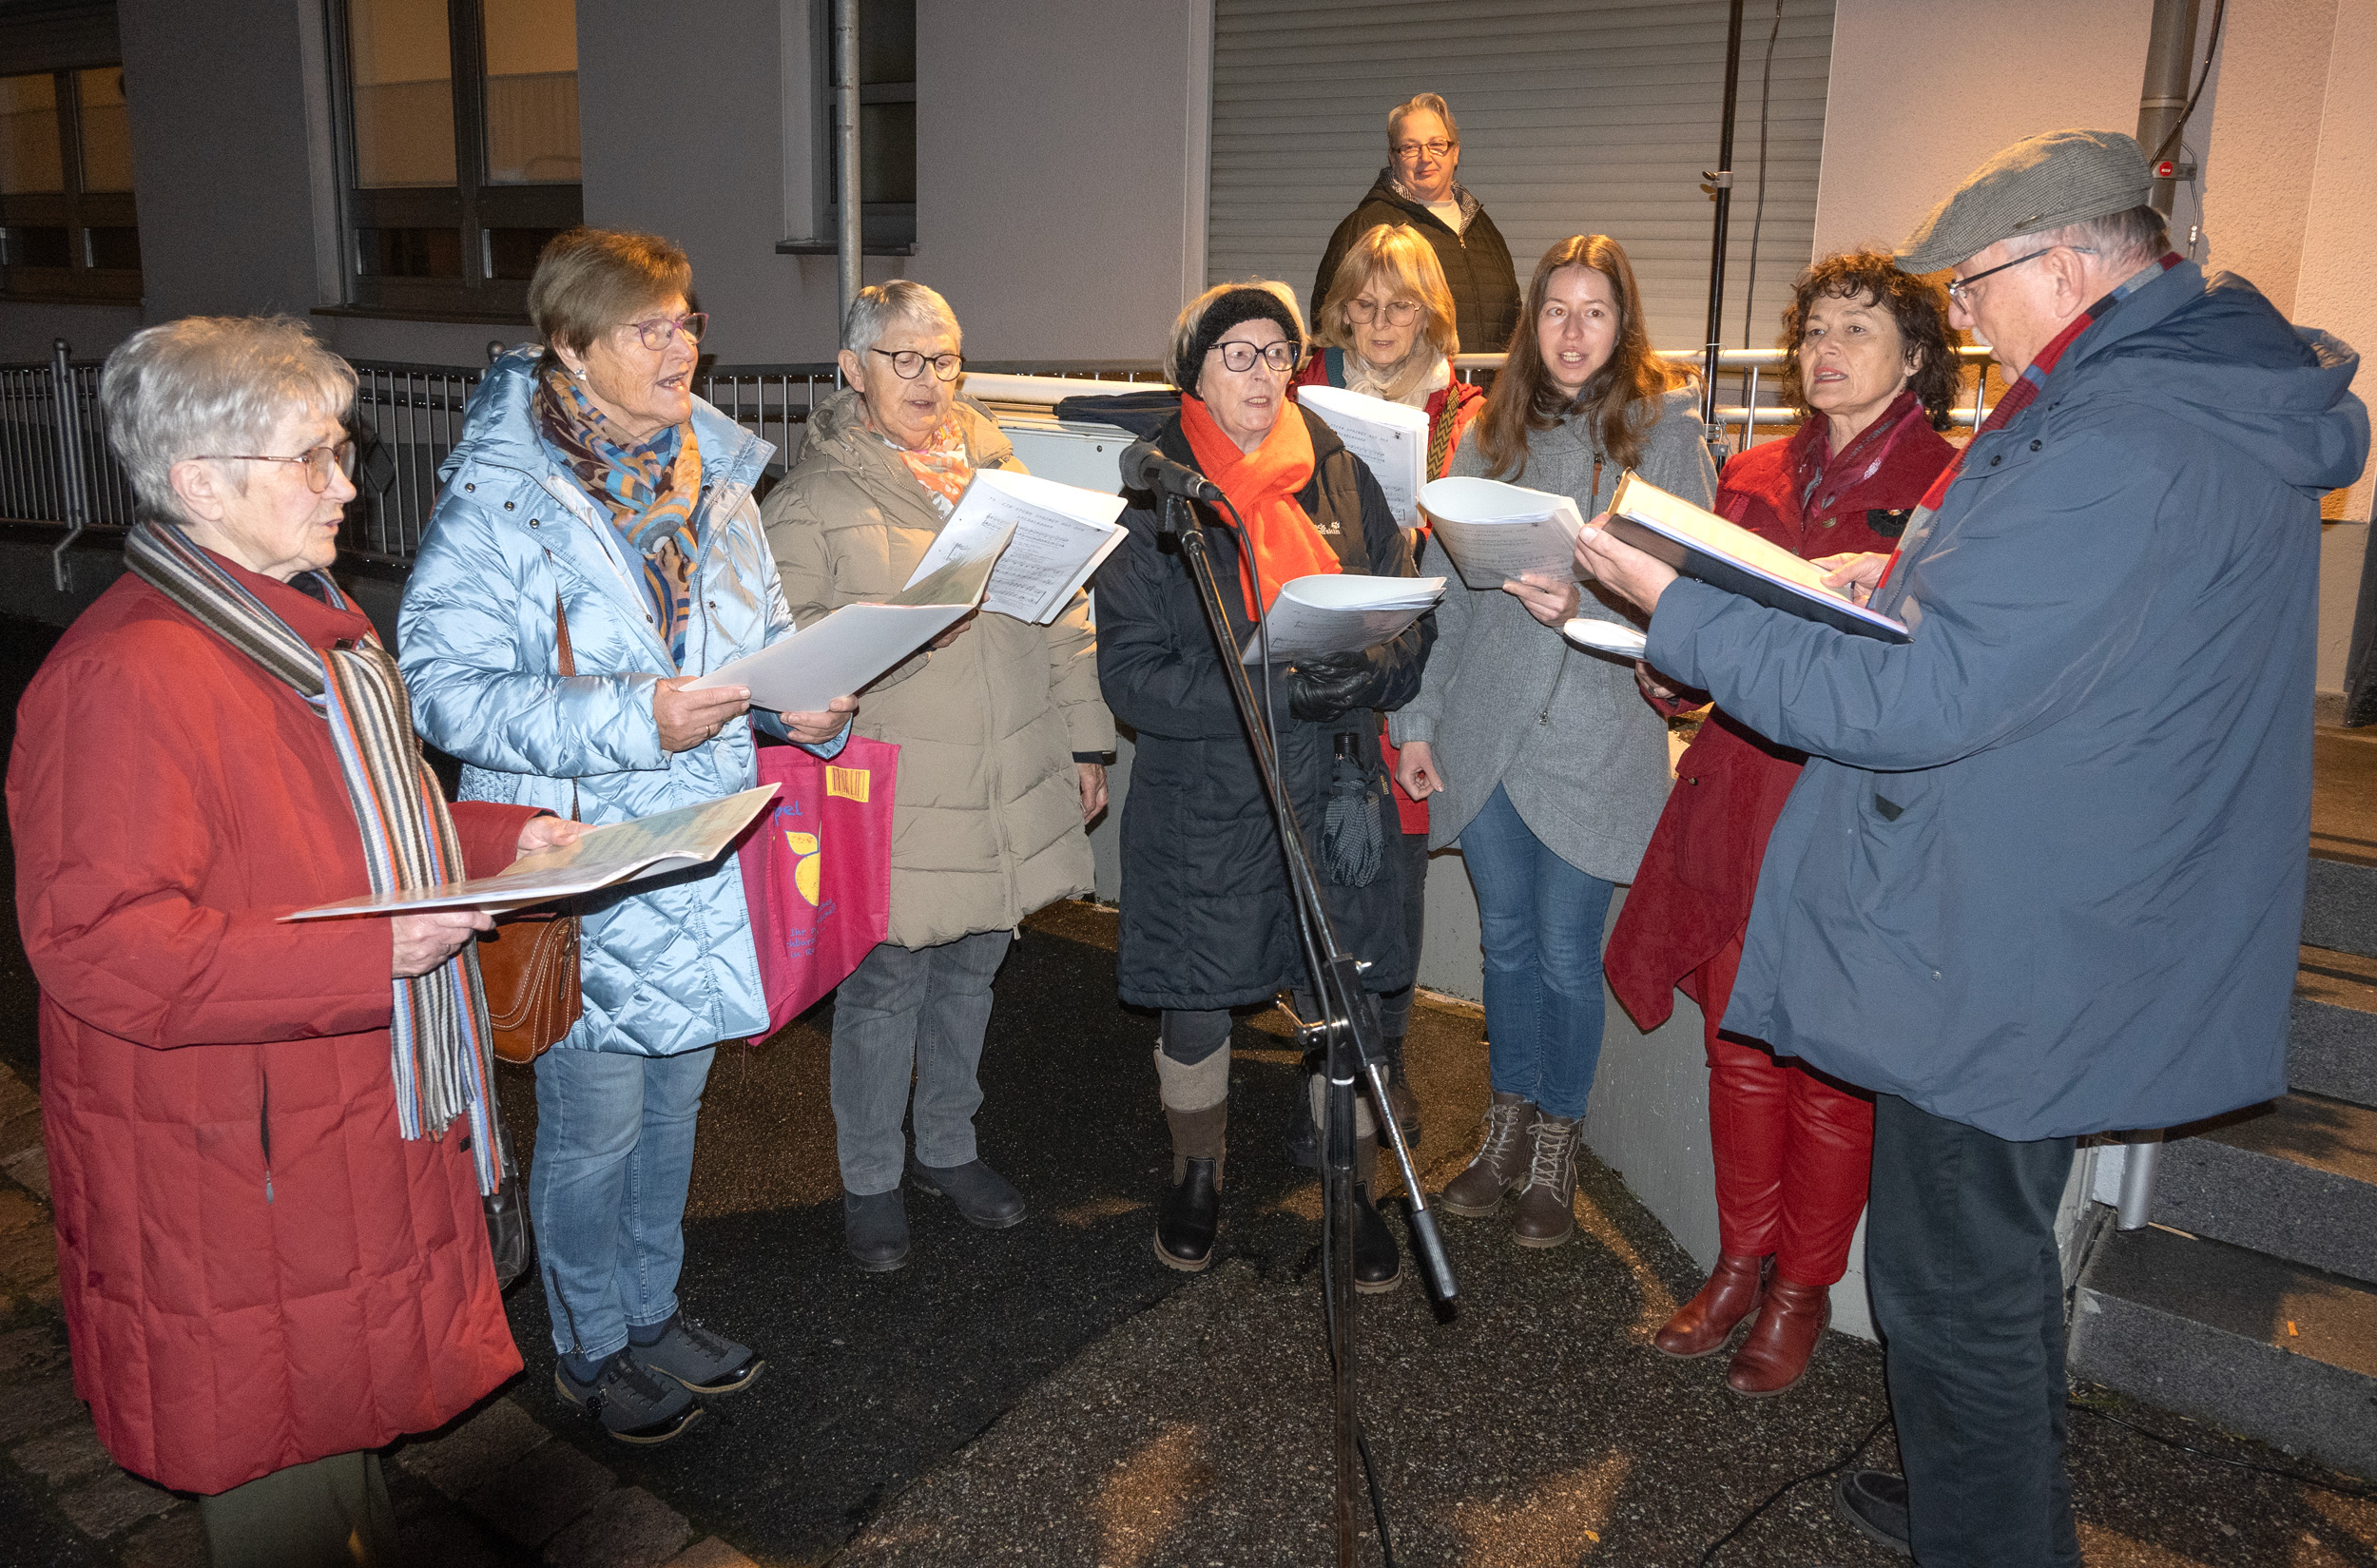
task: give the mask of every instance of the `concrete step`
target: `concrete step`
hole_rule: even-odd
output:
[[[2181,1230],[2268,1252],[2278,1258],[2363,1281],[2377,1282],[2377,1110],[2336,1099],[2298,1094],[2172,1132],[2164,1146],[2154,1219]]]
[[[2343,850],[2324,847],[2309,858],[2302,942],[2309,945],[2377,958],[2377,866],[2368,857],[2336,858]]]
[[[2132,1232],[2106,1231],[2081,1277],[2073,1318],[2070,1365],[2074,1373],[2158,1406],[2191,1415],[2364,1478],[2377,1475],[2377,1290],[2213,1240],[2186,1237],[2157,1226]]]
[[[2367,1107],[2377,1107],[2377,959],[2327,949],[2302,948],[2290,1036],[2287,1081],[2291,1089]]]

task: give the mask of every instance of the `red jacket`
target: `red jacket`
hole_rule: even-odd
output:
[[[517,1371],[462,1128],[417,1143],[399,1139],[390,1071],[391,932],[384,919],[277,924],[275,914],[369,890],[359,834],[326,725],[300,697],[138,579],[126,574],[68,629],[22,699],[7,789],[23,941],[41,987],[41,1095],[75,1384],[117,1462],[169,1487],[214,1494],[280,1468],[440,1425]],[[314,646],[368,632],[368,620],[243,571],[241,580]],[[453,811],[472,875],[508,864],[528,808],[467,803]]]
[[[1730,997],[1734,945],[1747,926],[1768,839],[1801,771],[1804,755],[1774,745],[1714,710],[1677,763],[1676,781],[1605,951],[1604,968],[1613,991],[1643,1030],[1655,1028],[1672,1013],[1672,992],[1680,986],[1712,1017],[1720,1016]],[[1803,514],[1796,476],[1801,456],[1829,436],[1825,420],[1810,420],[1794,438],[1755,445],[1725,465],[1714,508],[1725,516],[1806,558],[1895,549],[1896,537],[1869,527],[1868,511],[1903,513],[1913,508],[1956,450],[1918,416],[1894,440],[1872,475],[1846,483],[1834,474],[1816,489],[1813,516]],[[1880,416],[1895,420],[1904,403]]]

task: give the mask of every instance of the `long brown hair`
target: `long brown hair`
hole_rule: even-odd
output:
[[[1518,321],[1478,423],[1479,446],[1490,477],[1517,479],[1524,475],[1529,436],[1580,416],[1592,418],[1602,454],[1623,469],[1638,464],[1643,436],[1659,416],[1663,396],[1683,378],[1652,349],[1643,317],[1638,286],[1624,249],[1607,235],[1574,235],[1552,245],[1536,266]],[[1559,269],[1575,264],[1590,267],[1609,280],[1619,311],[1618,333],[1610,358],[1571,400],[1553,380],[1541,356],[1536,324],[1544,307],[1551,280]]]

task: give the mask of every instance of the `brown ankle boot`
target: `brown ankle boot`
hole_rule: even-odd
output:
[[[1735,1328],[1761,1306],[1770,1267],[1768,1260],[1753,1256],[1723,1254],[1699,1291],[1654,1335],[1653,1345],[1661,1353],[1681,1359],[1699,1358],[1723,1347]]]
[[[1532,1131],[1532,1146],[1526,1181],[1518,1193],[1513,1238],[1521,1247],[1549,1248],[1564,1244],[1575,1230],[1573,1202],[1575,1186],[1575,1155],[1580,1131],[1580,1118],[1557,1118],[1538,1113]]]
[[[1730,1389],[1747,1397],[1766,1397],[1783,1393],[1803,1378],[1829,1320],[1829,1287],[1803,1286],[1780,1277],[1771,1280],[1759,1320],[1731,1362],[1727,1380]]]
[[[1498,1210],[1504,1196],[1522,1179],[1528,1168],[1529,1130],[1536,1116],[1536,1107],[1521,1095],[1494,1092],[1484,1118],[1485,1131],[1482,1145],[1466,1169],[1442,1189],[1438,1201],[1448,1212],[1467,1217],[1489,1217]]]

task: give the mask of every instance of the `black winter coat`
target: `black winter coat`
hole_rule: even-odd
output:
[[[1121,823],[1122,881],[1118,993],[1126,1004],[1203,1011],[1267,1002],[1281,989],[1309,986],[1273,820],[1205,616],[1183,556],[1159,539],[1154,497],[1133,491],[1122,518],[1130,535],[1098,572],[1095,596],[1101,688],[1114,716],[1138,733]],[[1399,707],[1415,693],[1435,625],[1429,616],[1372,653],[1377,678],[1364,706],[1325,724],[1292,718],[1283,671],[1271,675],[1282,771],[1307,841],[1317,857],[1338,735],[1350,735],[1371,778],[1384,843],[1400,833],[1381,758],[1376,709]],[[1413,576],[1412,554],[1375,478],[1323,422],[1291,403],[1282,416],[1305,418],[1315,449],[1315,476],[1296,499],[1330,541],[1347,573]],[[1402,932],[1401,858],[1392,852],[1367,887],[1323,885],[1342,951],[1371,963],[1364,983],[1381,994],[1411,984],[1415,961]],[[1226,526],[1205,532],[1237,648],[1253,629],[1245,612],[1234,537]],[[1157,437],[1164,455],[1193,468],[1196,462],[1176,416]]]
[[[1436,252],[1455,304],[1460,353],[1503,353],[1516,325],[1522,302],[1510,251],[1493,222],[1473,195],[1456,184],[1457,197],[1469,214],[1465,229],[1458,235],[1425,206],[1396,193],[1390,171],[1382,170],[1361,204],[1335,228],[1318,271],[1311,296],[1311,318],[1317,330],[1320,310],[1345,253],[1362,235],[1381,224],[1411,226],[1429,242]]]

